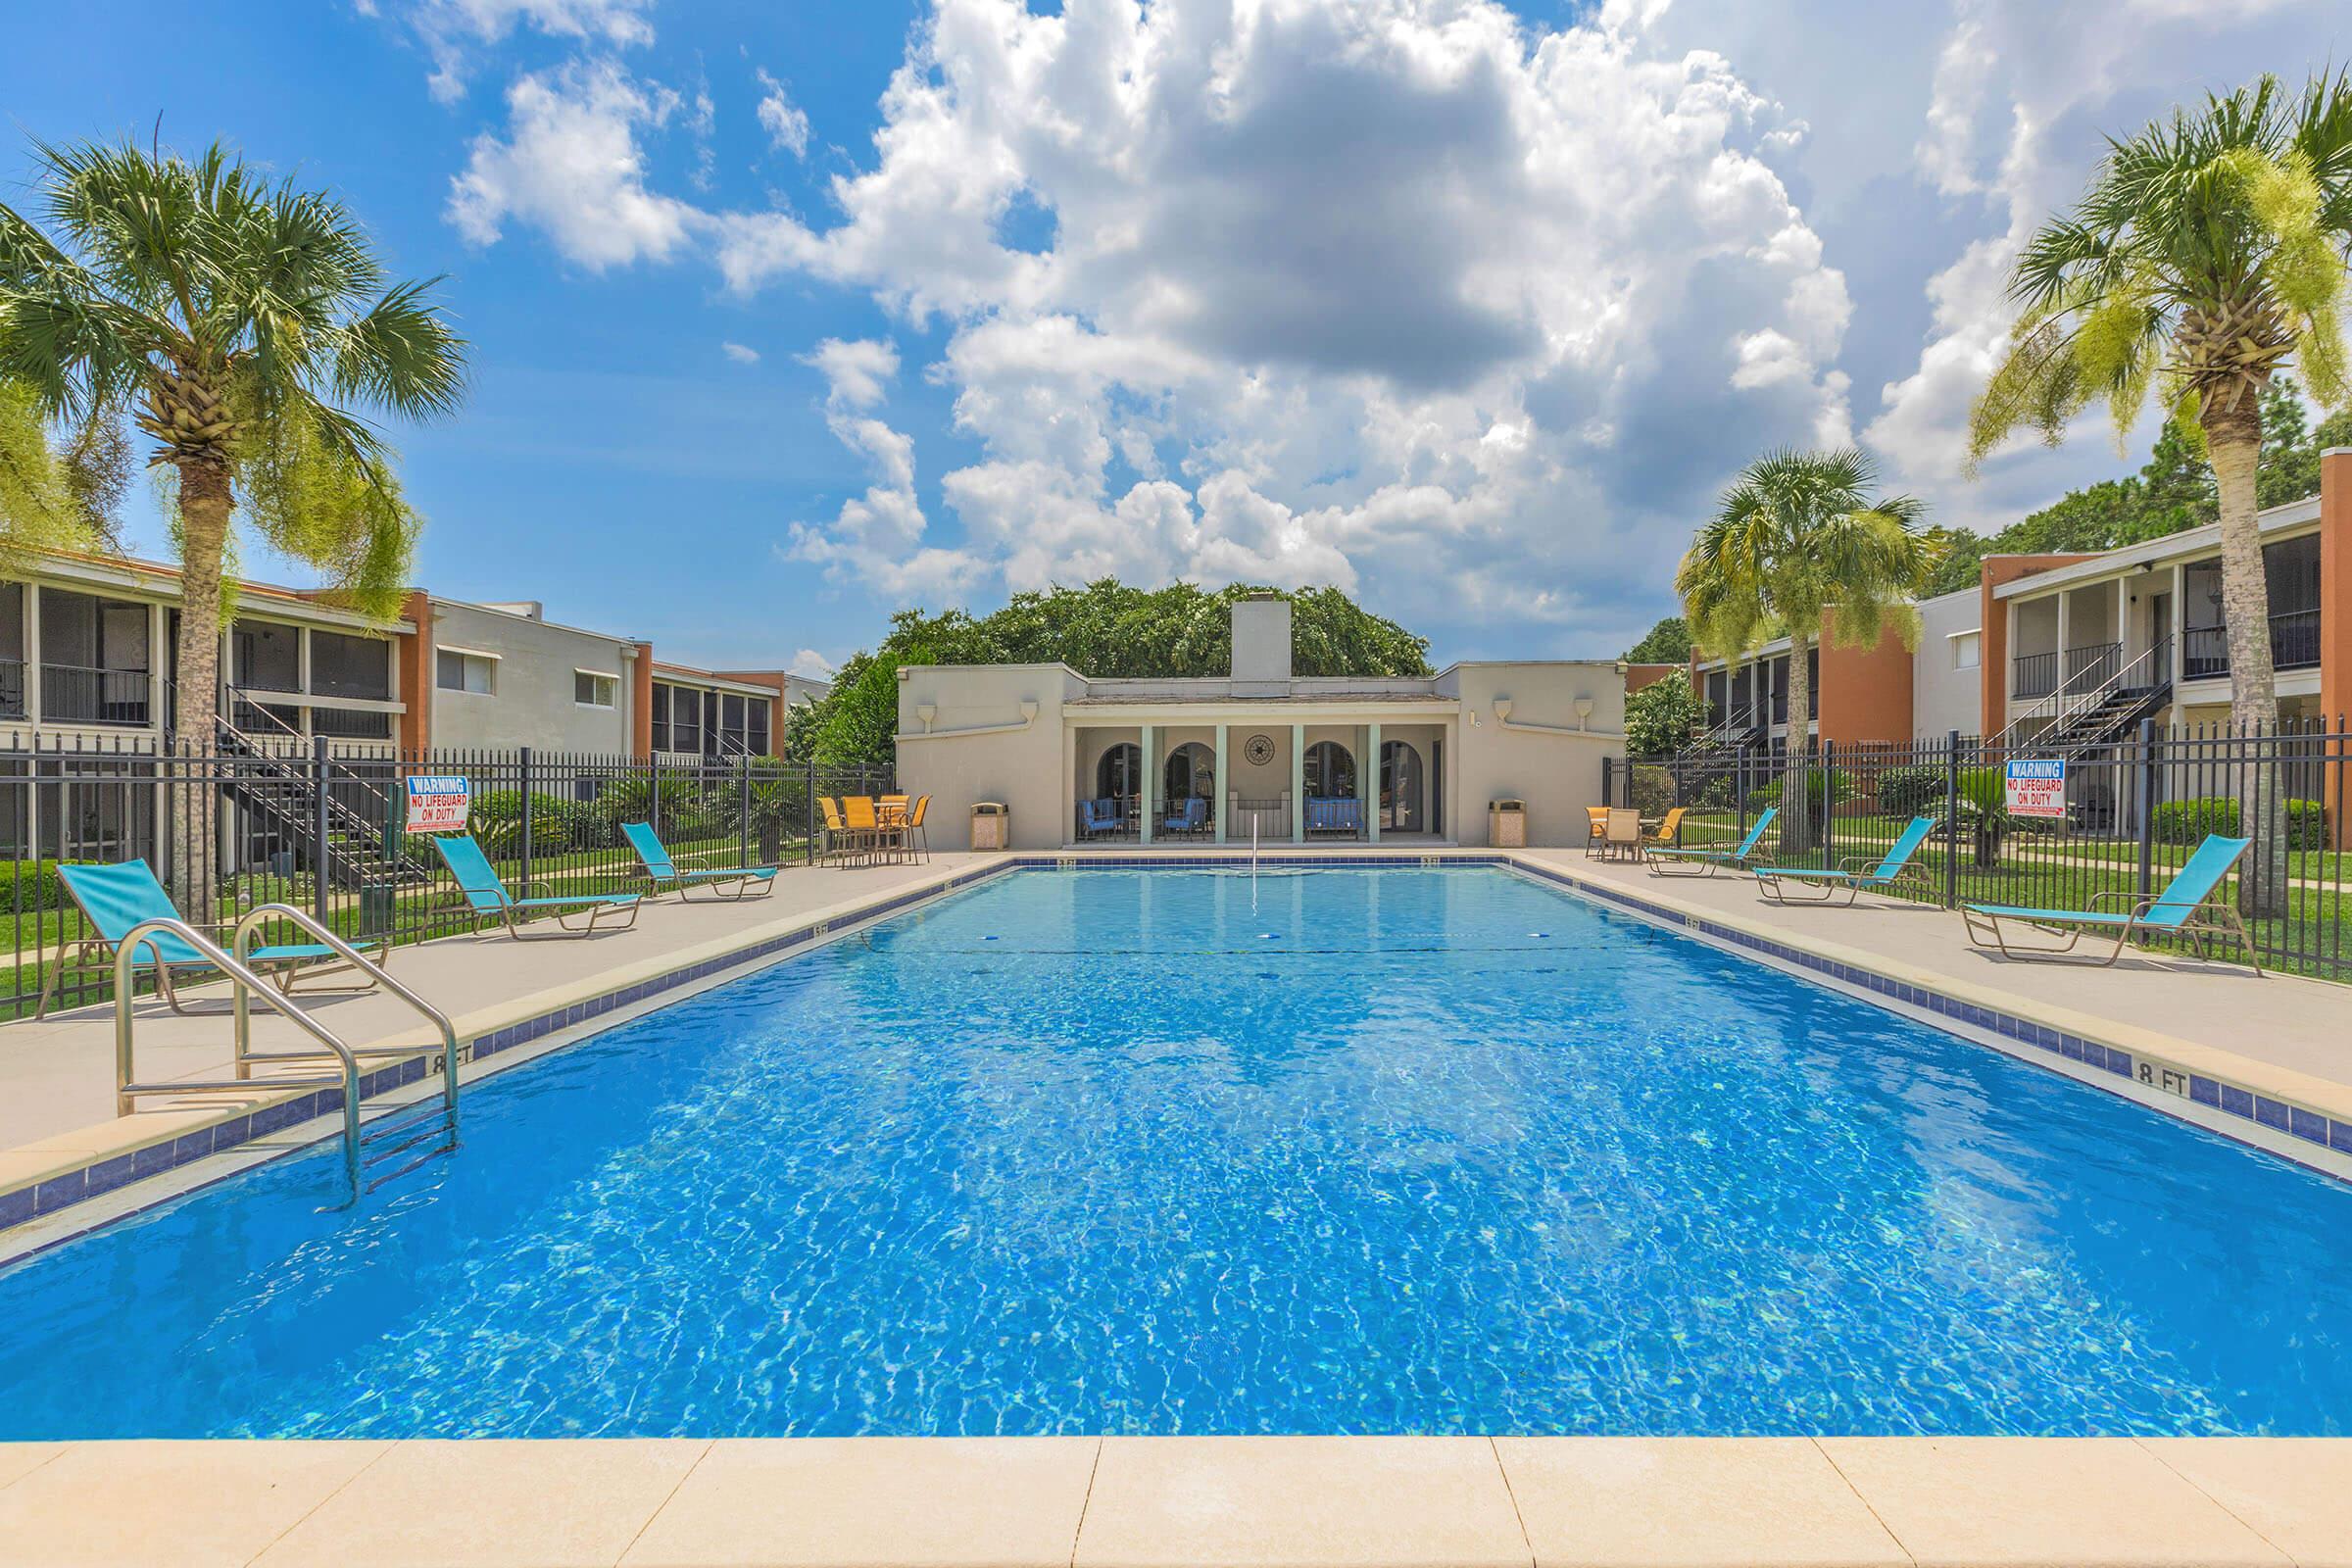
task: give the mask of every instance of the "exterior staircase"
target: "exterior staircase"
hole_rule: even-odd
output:
[[[2074,760],[2088,757],[2125,741],[2143,720],[2161,710],[2171,698],[2171,642],[2168,637],[2120,669],[2103,664],[2084,671],[2013,721],[1986,749],[2000,754],[2030,750],[2036,756]]]
[[[218,753],[231,764],[222,768],[222,785],[227,795],[288,846],[307,854],[317,837],[319,789],[310,738],[270,711],[255,696],[233,687],[224,687],[216,723]],[[427,868],[392,851],[388,841],[392,805],[382,790],[346,770],[325,791],[326,864],[320,869],[330,885],[345,889],[424,886],[431,880]]]

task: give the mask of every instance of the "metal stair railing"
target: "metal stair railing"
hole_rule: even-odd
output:
[[[216,717],[218,736],[223,751],[258,763],[266,770],[266,782],[285,788],[291,804],[271,798],[256,781],[245,781],[241,793],[252,809],[273,816],[300,835],[310,832],[318,783],[307,761],[291,760],[234,722],[231,716],[240,705],[265,717],[284,732],[271,740],[302,745],[307,737],[243,689],[224,683]],[[421,868],[390,856],[383,825],[389,818],[389,805],[383,793],[360,778],[348,782],[383,807],[383,813],[374,820],[343,804],[330,789],[326,793],[326,815],[334,831],[366,852],[363,856],[330,844],[327,855],[332,865],[321,870],[341,870],[343,880],[354,886],[366,885],[372,869],[388,882],[414,884],[430,880]]]
[[[443,1033],[444,1111],[452,1150],[456,1147],[456,1045],[454,1028],[446,1017],[328,930],[284,906],[266,906],[241,920],[232,942],[239,951],[232,955],[180,917],[158,917],[135,924],[119,946],[115,963],[117,1114],[132,1115],[140,1096],[341,1088],[346,1196],[342,1208],[357,1202],[362,1194],[361,1059],[409,1056],[421,1054],[414,1047],[352,1047],[254,969],[243,958],[261,914],[289,916],[431,1018]],[[237,1032],[236,1077],[225,1080],[186,1079],[146,1083],[138,1081],[135,1065],[134,967],[143,947],[159,967],[167,960],[154,938],[166,933],[178,939],[232,980]],[[253,1079],[250,1064],[259,1061],[315,1061],[319,1053],[253,1052],[249,1043],[250,997],[257,994],[274,1010],[319,1044],[337,1066],[332,1075],[297,1075]]]
[[[2116,692],[2169,684],[2171,639],[2168,635],[2119,669],[2104,661],[2093,661],[2009,723],[1984,749],[1990,752],[2004,752],[2021,744],[2021,731],[2033,720],[2046,716],[2049,721],[2037,733],[2055,733],[2099,706]]]
[[[246,960],[265,924],[273,918],[286,920],[369,976],[378,987],[406,1003],[432,1024],[440,1035],[441,1107],[439,1114],[446,1140],[442,1147],[368,1183],[365,1191],[371,1191],[437,1153],[453,1152],[459,1145],[458,1035],[448,1015],[308,911],[283,903],[260,905],[239,918],[231,934],[232,953],[241,964]],[[240,1078],[247,1078],[252,1060],[296,1059],[303,1054],[256,1054],[250,1048],[250,1008],[241,988],[233,1001],[237,1071]],[[371,1128],[361,1140],[362,1144],[411,1132],[433,1118],[393,1116],[383,1128]],[[415,1148],[432,1135],[429,1130],[413,1136],[363,1162],[372,1166]],[[358,1055],[418,1055],[413,1048],[361,1047]]]

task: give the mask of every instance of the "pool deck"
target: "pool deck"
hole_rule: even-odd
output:
[[[2352,1553],[2352,1443],[2286,1440],[1975,1439],[1076,1438],[1002,1439],[293,1442],[0,1445],[0,1565],[12,1568],[433,1568],[486,1565],[760,1568],[807,1564],[1142,1568],[1146,1565],[1468,1565],[1774,1568],[1812,1565],[2342,1565]]]
[[[0,1566],[397,1565],[1127,1564],[2352,1564],[2352,1441],[2222,1439],[1118,1438],[0,1444]],[[1514,854],[1519,865],[1726,946],[1777,943],[1842,969],[1830,984],[1915,987],[1898,1005],[2060,1071],[2325,1167],[2334,1155],[2278,1128],[1961,1020],[1958,1007],[2038,1020],[2054,1032],[2352,1122],[2352,989],[2213,965],[2131,957],[2111,971],[2008,963],[1969,949],[1954,914],[1866,899],[1857,910],[1776,907],[1744,878],[1670,882],[1566,849]],[[942,854],[930,865],[787,871],[768,901],[650,906],[635,930],[579,942],[445,941],[402,952],[395,971],[446,1005],[470,1043],[554,1014],[562,1024],[466,1071],[495,1070],[787,953],[1009,858]],[[0,1256],[110,1218],[204,1176],[318,1137],[323,1123],[299,1124],[177,1171],[146,1176],[134,1152],[174,1147],[235,1110],[216,1096],[114,1118],[111,1012],[89,1009],[0,1031],[0,1199],[68,1167],[130,1159],[108,1194],[0,1232]],[[228,1060],[223,1017],[179,1018],[143,1004],[141,1074],[209,1077]],[[319,1015],[354,1042],[423,1041],[414,1018],[386,997],[321,998]],[[614,1001],[690,970],[693,984],[584,1016],[588,998]],[[261,1017],[257,1045],[290,1045],[290,1025]],[[1216,852],[1171,848],[1140,852],[1155,861]]]

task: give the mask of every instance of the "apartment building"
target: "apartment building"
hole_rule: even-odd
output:
[[[2167,727],[2225,721],[2230,701],[2230,654],[2222,610],[2219,524],[2211,524],[2133,546],[2088,554],[1988,556],[1977,587],[1920,602],[1916,648],[1890,635],[1868,651],[1825,646],[1815,652],[1815,704],[1804,730],[1819,741],[1894,743],[1951,733],[2041,741],[2054,751],[2076,755],[2113,741],[2146,718]],[[2332,449],[2322,457],[2322,493],[2259,514],[2269,598],[2268,630],[2282,721],[2332,719],[2352,711],[2352,449]],[[1690,678],[1709,709],[1712,744],[1785,747],[1791,730],[1787,710],[1788,643],[1783,639],[1737,662],[1693,659]]]
[[[319,594],[238,580],[231,587],[220,654],[224,744],[328,742],[331,751],[517,748],[637,758],[762,755],[781,748],[786,709],[823,695],[824,684],[783,671],[709,671],[658,661],[649,642],[550,620],[538,602],[473,603],[414,591],[390,618],[366,617],[323,602]],[[165,563],[52,553],[37,557],[0,584],[0,732],[67,747],[162,740],[173,731],[180,573]]]

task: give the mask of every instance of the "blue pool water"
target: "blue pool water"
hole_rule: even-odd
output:
[[[1165,869],[1018,872],[487,1081],[467,1094],[466,1147],[349,1213],[320,1213],[334,1155],[282,1161],[0,1274],[0,1437],[1367,1432],[2337,1434],[2352,1418],[2352,1191],[1991,1052],[1494,870],[1333,870],[1262,879]]]

